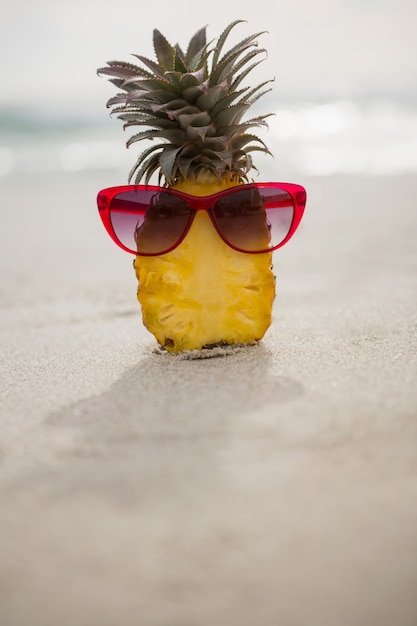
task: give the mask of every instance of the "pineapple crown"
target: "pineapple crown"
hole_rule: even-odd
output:
[[[266,118],[273,114],[260,115],[244,121],[244,115],[257,99],[272,89],[264,87],[274,81],[268,80],[254,87],[241,87],[242,80],[264,59],[258,57],[267,50],[258,47],[256,39],[263,31],[247,37],[226,52],[222,52],[229,33],[241,20],[236,20],[227,27],[214,43],[206,41],[206,26],[197,31],[191,39],[185,54],[178,44],[172,46],[157,28],[152,34],[157,62],[140,55],[134,55],[147,69],[127,62],[111,61],[97,71],[99,75],[112,76],[110,80],[121,92],[107,101],[107,107],[124,122],[124,129],[135,126],[147,128],[130,137],[126,147],[143,140],[156,140],[156,145],[151,145],[140,154],[129,175],[137,185],[144,177],[146,185],[154,173],[158,174],[159,184],[164,177],[165,184],[172,185],[186,179],[197,179],[202,173],[220,179],[227,174],[243,182],[248,180],[247,173],[254,167],[250,153],[256,151],[271,154],[263,141],[249,131],[255,127],[266,126]]]

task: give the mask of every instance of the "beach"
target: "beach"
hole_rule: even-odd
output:
[[[304,219],[292,242],[274,254],[277,293],[272,324],[261,344],[211,358],[193,359],[159,352],[153,337],[142,326],[131,257],[112,244],[99,221],[95,205],[96,191],[113,183],[105,170],[72,172],[29,174],[1,179],[1,324],[0,623],[4,626],[306,626],[414,626],[417,622],[417,488],[416,465],[417,368],[416,313],[417,291],[417,181],[414,174],[379,175],[343,174],[305,176],[295,180],[307,187],[308,201]]]

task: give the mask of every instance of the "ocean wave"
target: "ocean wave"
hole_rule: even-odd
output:
[[[315,176],[325,176],[334,174],[395,175],[417,172],[417,111],[388,102],[376,102],[366,105],[358,105],[355,101],[341,100],[327,103],[305,103],[277,108],[269,123],[269,131],[263,137],[277,158],[273,164],[263,157],[257,165],[264,176],[275,173],[278,168],[282,172]],[[33,120],[7,126],[7,119],[3,118],[0,127],[7,130],[0,142],[0,178],[31,172],[64,172],[73,173],[96,170],[128,173],[137,155],[132,148],[126,150],[124,143],[125,138],[117,124],[99,126],[86,120],[68,123],[61,128],[55,122],[50,129],[44,120],[38,128]]]

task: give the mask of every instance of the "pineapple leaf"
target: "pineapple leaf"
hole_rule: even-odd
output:
[[[228,108],[232,103],[235,100],[246,92],[250,88],[248,87],[239,91],[229,93],[223,98],[217,101],[217,102],[210,111],[210,113],[213,118],[221,111]],[[214,87],[209,89],[215,89]]]
[[[187,50],[185,57],[185,62],[189,67],[192,60],[207,46],[206,39],[206,26],[197,31],[193,36],[190,41],[188,45]]]
[[[141,141],[145,139],[163,138],[168,142],[175,145],[180,145],[184,140],[184,131],[177,129],[162,129],[156,130],[151,128],[151,129],[140,132],[134,135],[127,141],[126,146],[130,147],[133,143]]]
[[[150,77],[158,76],[162,78],[164,74],[159,65],[155,62],[148,58],[141,55],[138,55],[134,54],[131,56],[134,56],[139,59],[142,63],[150,69],[152,73],[150,73],[146,72],[147,77],[152,78]]]
[[[241,41],[233,47],[220,59],[219,64],[226,62],[229,58],[237,56],[236,54],[240,55],[246,50],[250,48],[257,47],[258,45],[256,38],[266,33],[262,31],[247,37]]]
[[[138,66],[130,63],[125,62],[113,61],[109,61],[107,67],[100,68],[96,71],[98,75],[107,75],[112,76],[116,78],[120,78],[124,79],[129,78],[133,76],[144,77],[148,76],[151,77],[153,76]]]
[[[197,141],[204,141],[210,126],[204,126],[196,127],[189,125],[185,125],[185,135],[186,139],[195,144]]]
[[[180,85],[182,89],[186,89],[190,87],[194,87],[203,84],[204,78],[204,70],[200,68],[194,72],[187,72],[181,76]]]
[[[154,173],[158,171],[159,172],[159,155],[155,155],[149,159],[147,164],[146,171],[145,180],[145,184],[149,184],[151,178]],[[161,174],[159,173],[159,183],[161,178]],[[140,178],[140,176],[138,181],[139,183]]]
[[[138,170],[135,179],[135,184],[139,184],[144,175],[145,177],[145,183],[148,184],[149,180],[154,172],[159,169],[159,154],[154,154],[146,160],[143,164]],[[132,177],[136,169],[133,169],[131,173]]]
[[[197,108],[188,104],[182,100],[173,101],[159,105],[155,104],[151,105],[151,110],[156,113],[165,113],[169,119],[173,120],[177,120],[182,115],[187,115],[198,114],[201,112]]]
[[[149,92],[141,92],[143,91],[130,92],[126,97],[126,104],[129,106],[134,106],[136,109],[140,106],[150,109],[151,105],[166,105],[173,101],[173,99],[177,98],[177,93],[168,90],[164,90]]]
[[[182,92],[181,91],[181,78],[183,74],[179,71],[173,70],[174,71],[165,72],[164,75],[164,79],[171,84],[172,87],[176,90],[177,94]]]
[[[244,122],[226,127],[227,133],[232,137],[238,136],[246,131],[255,127],[267,127],[267,123],[261,118],[253,118],[255,119]]]
[[[202,68],[204,74],[204,78],[208,78],[208,59],[212,53],[212,51],[209,46],[211,45],[212,41],[207,43],[206,40],[205,28],[203,28],[192,38],[187,50],[187,59],[188,71],[192,72]]]
[[[175,50],[167,40],[158,29],[154,29],[153,33],[153,37],[154,49],[160,66],[160,70],[165,71],[169,71],[174,69]]]
[[[178,167],[182,178],[185,179],[187,178],[189,173],[190,167],[195,160],[196,156],[195,155],[191,157],[187,157],[181,156],[181,159],[179,160]]]
[[[232,79],[240,65],[244,65],[248,62],[250,54],[259,54],[259,50],[257,49],[247,53],[247,55],[237,63],[238,60],[245,51],[249,48],[253,48],[253,46],[246,46],[245,48],[239,49],[232,54],[226,56],[216,67],[210,75],[210,84],[218,84],[225,80],[229,86],[232,81]]]
[[[196,102],[196,106],[203,110],[211,111],[219,101],[222,94],[227,93],[227,88],[226,84],[222,84],[206,88],[200,96]]]
[[[128,177],[129,183],[137,169],[141,166],[141,169],[143,169],[143,164],[147,161],[148,157],[157,151],[163,149],[167,144],[160,144],[155,146],[151,146],[144,150],[139,156],[137,160],[131,170]],[[142,177],[142,173],[138,180]]]
[[[268,125],[266,121],[265,122],[266,118],[275,116],[276,115],[273,111],[272,113],[264,114],[248,120],[246,120],[246,123],[251,123],[255,126],[259,126],[268,127]]]
[[[262,146],[259,146],[252,144],[246,147],[245,148],[245,153],[253,152],[258,151],[256,152],[261,152],[264,154],[271,156],[273,156],[269,149],[265,150]]]
[[[208,70],[207,63],[208,59],[213,52],[209,49],[208,44],[203,50],[199,52],[192,58],[188,64],[189,71],[195,71],[201,68],[204,72],[204,77],[207,78],[208,76]]]
[[[253,69],[263,62],[266,59],[260,59],[258,60],[247,67],[238,75],[236,77],[233,81],[230,86],[230,90],[236,90],[237,88],[246,77],[249,73],[253,71]]]
[[[144,112],[143,109],[138,110],[132,107],[121,106],[123,107],[116,107],[111,111],[111,115],[118,114],[118,119],[126,121],[133,119],[139,121],[150,118],[149,113]]]
[[[234,58],[229,63],[224,66],[223,70],[220,75],[220,77],[227,81],[230,86],[233,80],[233,76],[242,68],[253,58],[261,53],[265,52],[265,49],[254,49],[247,53],[247,55],[241,59],[234,65],[234,61],[237,60],[238,54],[236,54]]]
[[[201,107],[196,104],[200,96],[204,94],[206,90],[204,85],[197,85],[199,86],[189,87],[183,90],[183,95],[186,101],[190,104],[196,105],[200,109]]]
[[[185,113],[181,113],[181,115],[178,115],[178,123],[181,128],[185,129],[189,126],[196,127],[206,127],[210,126],[211,122],[211,116],[205,111],[189,114]]]
[[[228,129],[241,119],[244,114],[248,109],[250,105],[244,102],[232,105],[222,110],[217,114],[213,117],[213,121],[218,129],[228,128]]]
[[[245,22],[243,20],[236,20],[229,24],[226,28],[221,34],[218,39],[213,55],[212,64],[212,71],[217,66],[220,55],[225,42],[231,31],[237,24]]]
[[[272,91],[272,88],[267,88],[269,89],[266,89],[257,93],[256,92],[247,100],[250,104],[251,106],[259,99],[268,93]],[[259,89],[259,88],[260,87],[256,88]],[[269,114],[272,115],[274,114]]]
[[[149,130],[147,131],[143,131],[134,135],[128,139],[126,143],[126,147],[128,148],[134,143],[143,140],[143,139],[152,138],[153,134]]]
[[[226,51],[225,46],[232,30],[245,20],[235,20],[225,28],[217,39],[207,43],[205,26],[192,36],[185,53],[178,43],[173,47],[159,30],[154,29],[153,38],[156,60],[140,55],[133,55],[142,66],[113,60],[96,72],[109,77],[109,81],[116,86],[118,93],[107,102],[111,115],[115,114],[123,123],[123,130],[133,127],[134,133],[127,142],[128,147],[143,140],[156,139],[156,144],[142,152],[130,174],[138,183],[143,177],[147,183],[155,173],[169,185],[180,178],[195,177],[202,171],[208,171],[220,179],[225,172],[232,172],[242,181],[247,179],[247,173],[253,166],[251,152],[270,153],[264,142],[252,132],[252,128],[266,126],[267,115],[258,115],[248,120],[243,120],[249,108],[270,90],[270,79],[254,86],[242,86],[244,80],[264,59],[265,49],[259,47],[257,39],[264,31],[246,37]]]
[[[179,154],[182,150],[182,146],[178,147],[174,147],[165,145],[159,157],[159,164],[161,173],[165,178],[170,185],[171,181],[176,177],[172,174],[176,169],[176,164]]]
[[[127,85],[133,82],[138,90],[142,90],[145,92],[152,92],[156,90],[172,90],[172,85],[169,81],[164,78],[153,77],[142,80],[137,80],[137,78],[131,78],[126,80],[125,83]]]
[[[186,62],[184,53],[180,45],[178,43],[175,45],[175,49],[176,53],[179,57],[184,65],[185,66],[186,66]]]
[[[177,43],[174,49],[175,51],[174,62],[173,67],[175,71],[182,73],[186,72],[187,70],[183,57]]]
[[[147,117],[143,119],[138,119],[137,115],[133,114],[132,118],[129,118],[127,113],[127,115],[120,115],[118,118],[127,122],[122,126],[125,131],[128,127],[137,126],[148,126],[152,128],[161,130],[165,129],[169,130],[177,128],[177,123],[166,118],[162,119]]]
[[[262,147],[258,147],[256,148],[264,152],[270,153],[270,152],[264,141],[255,135],[251,134],[240,134],[232,139],[232,143],[233,149],[237,149],[240,150],[244,147],[251,142],[255,142],[261,144]]]
[[[265,86],[274,81],[273,80],[267,80],[253,88],[246,90],[246,92],[239,102],[242,101],[248,102],[251,105],[262,96],[271,91],[271,87],[262,91],[259,91]]]
[[[229,150],[218,150],[204,149],[203,155],[205,156],[201,159],[205,162],[208,160],[218,161],[222,161],[230,165],[233,156],[233,152]]]
[[[121,93],[114,96],[108,100],[106,104],[107,108],[113,107],[114,105],[121,104],[126,104],[126,97],[127,97],[125,93]]]
[[[118,89],[122,89],[126,92],[129,92],[135,89],[135,85],[133,84],[125,86],[125,80],[119,79],[113,78],[115,79],[109,79],[109,82],[115,85]]]

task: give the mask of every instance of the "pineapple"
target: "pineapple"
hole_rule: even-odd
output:
[[[241,87],[242,81],[261,60],[258,56],[266,51],[258,46],[256,39],[262,32],[247,37],[224,53],[223,48],[231,30],[243,20],[236,20],[229,25],[213,44],[207,43],[205,27],[201,29],[192,37],[185,54],[178,44],[173,47],[158,30],[154,29],[153,40],[157,61],[134,54],[146,69],[135,64],[116,61],[109,62],[97,72],[112,77],[111,82],[121,91],[106,104],[124,123],[124,129],[134,126],[146,127],[128,140],[127,145],[149,139],[157,141],[141,153],[129,175],[129,181],[150,183],[152,175],[157,175],[159,184],[195,196],[205,196],[248,182],[248,172],[254,167],[250,152],[270,153],[265,143],[248,130],[266,125],[267,115],[256,116],[245,121],[243,117],[254,102],[271,88],[265,88],[270,79],[255,87]],[[134,263],[138,284],[138,298],[142,311],[143,323],[163,348],[174,353],[228,344],[254,344],[262,338],[271,323],[271,314],[275,293],[275,279],[272,269],[272,253],[246,254],[228,247],[219,236],[206,213],[199,210],[186,237],[176,249],[159,256],[137,256]]]

